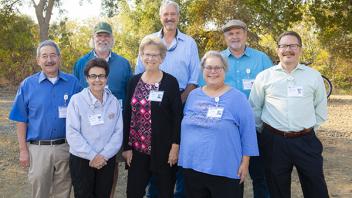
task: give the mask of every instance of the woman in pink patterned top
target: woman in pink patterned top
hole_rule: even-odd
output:
[[[180,136],[180,124],[182,113],[182,104],[177,80],[171,75],[160,70],[159,67],[166,55],[166,47],[160,38],[153,36],[147,36],[141,42],[139,51],[146,72],[133,76],[128,85],[126,98],[124,106],[124,143],[123,141],[124,150],[123,155],[129,168],[128,172],[127,193],[127,198],[142,198],[145,193],[145,189],[151,176],[156,176],[156,185],[160,197],[173,197],[173,195],[177,165]]]

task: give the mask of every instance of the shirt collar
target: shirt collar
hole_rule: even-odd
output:
[[[39,75],[38,82],[40,83],[46,79],[47,79],[47,77],[42,70]],[[58,80],[62,79],[62,80],[66,81],[68,80],[66,76],[64,76],[63,71],[62,73],[59,69],[58,74]]]
[[[111,57],[112,54],[110,50],[108,57],[104,60],[106,60],[108,62]],[[98,58],[97,54],[96,53],[94,49],[93,52],[94,57]]]
[[[185,40],[185,34],[184,34],[180,31],[178,30],[180,29],[176,29],[176,34],[175,38],[178,40],[182,40],[181,41]],[[159,38],[163,38],[163,29],[161,29],[158,33],[157,31],[157,35]]]
[[[248,46],[246,46],[243,54],[240,58],[245,55],[245,56],[249,56],[248,57],[252,54],[250,54],[250,50]],[[234,57],[236,56],[232,55],[232,54],[229,48],[227,48],[226,50],[225,48],[224,54],[227,58],[228,57],[231,55]]]
[[[303,64],[299,64],[294,68],[296,69],[293,69],[291,73],[297,70],[305,70],[306,69],[304,65]],[[272,68],[274,68],[274,70],[278,70],[285,71],[282,67],[281,63],[280,63]]]
[[[98,101],[100,104],[100,101],[92,94],[90,89],[88,88],[87,87],[88,91],[89,99],[91,103],[91,105],[95,105]],[[108,97],[108,94],[112,93],[106,88],[105,87],[103,94],[103,100],[102,104],[103,106],[106,102]]]

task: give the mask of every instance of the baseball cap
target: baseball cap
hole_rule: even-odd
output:
[[[225,24],[222,28],[222,31],[225,32],[235,27],[240,28],[241,28],[247,31],[247,26],[243,21],[239,20],[231,20]]]
[[[111,24],[109,24],[105,22],[99,22],[94,28],[94,32],[95,34],[103,32],[107,33],[112,34],[112,29],[110,25]]]

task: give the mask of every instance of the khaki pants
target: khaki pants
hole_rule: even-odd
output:
[[[32,189],[32,198],[46,198],[50,197],[57,198],[66,198],[70,197],[71,185],[71,179],[69,169],[69,147],[67,143],[63,144],[57,145],[38,145],[28,144],[29,151],[30,157],[30,165],[28,175],[29,181],[31,185]]]

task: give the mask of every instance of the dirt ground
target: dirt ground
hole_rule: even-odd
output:
[[[322,126],[318,132],[319,137],[323,143],[324,147],[324,167],[325,175],[328,186],[330,197],[343,197],[345,198],[352,197],[352,170],[351,172],[352,158],[352,96],[334,96],[329,99],[329,120]],[[5,88],[0,88],[0,178],[0,198],[23,198],[30,197],[30,188],[27,179],[27,172],[18,165],[18,147],[15,129],[15,123],[8,120],[7,117],[15,94],[13,90],[9,90]],[[127,172],[123,169],[124,165],[120,164],[120,175],[115,197],[121,198],[125,197],[126,180]],[[294,171],[292,181],[292,197],[297,198],[303,197],[296,172]],[[245,188],[245,197],[252,197],[252,192],[249,178],[247,178]]]

